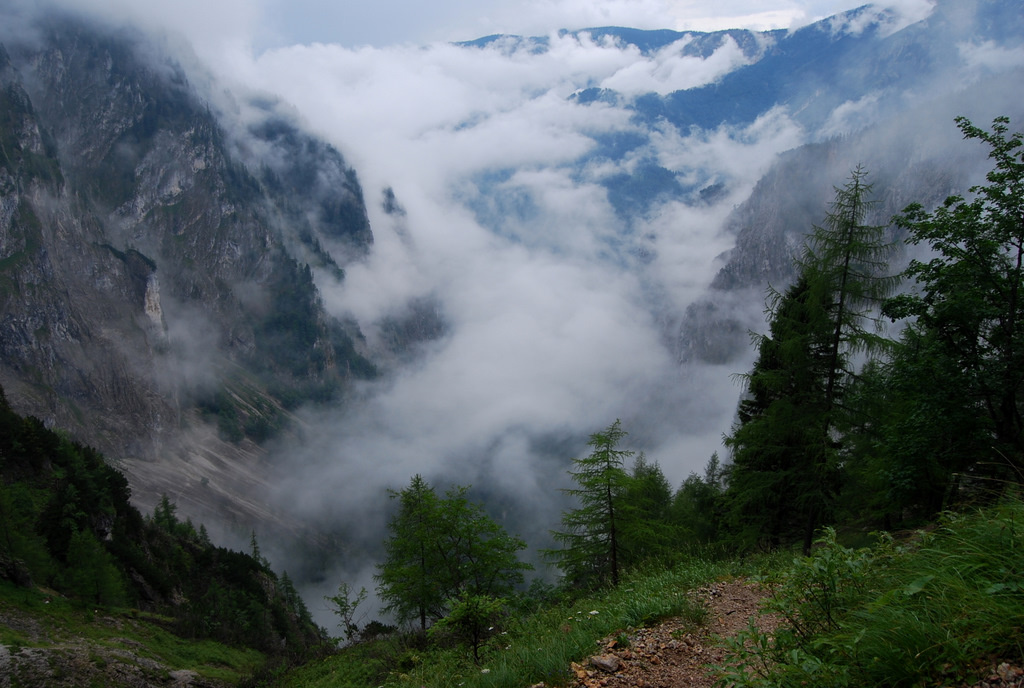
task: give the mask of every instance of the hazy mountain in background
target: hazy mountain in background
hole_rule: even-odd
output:
[[[353,378],[373,377],[374,367],[359,351],[359,328],[325,315],[309,268],[328,268],[341,278],[345,263],[369,252],[373,241],[358,179],[334,148],[301,132],[289,114],[272,102],[239,103],[248,120],[229,134],[174,61],[151,48],[143,35],[131,31],[109,32],[69,18],[52,16],[37,23],[38,34],[25,41],[7,39],[0,49],[0,132],[0,244],[3,253],[0,280],[0,379],[14,407],[101,449],[132,476],[135,500],[148,507],[165,491],[192,509],[234,514],[244,522],[263,516],[249,484],[261,481],[259,442],[287,427],[290,411],[305,402],[324,402],[342,397]]]
[[[269,526],[305,533],[318,551],[300,578],[337,565],[351,581],[367,585],[388,505],[385,488],[400,488],[417,471],[438,485],[470,483],[509,530],[542,542],[564,505],[556,489],[588,434],[621,417],[632,442],[676,482],[703,465],[731,421],[739,391],[728,376],[749,366],[748,329],[763,329],[764,289],[792,279],[791,256],[854,166],[867,167],[878,203],[868,221],[883,224],[910,201],[932,204],[972,183],[985,168],[982,151],[959,142],[952,118],[963,113],[983,126],[1002,113],[1022,121],[1017,86],[1024,75],[1024,20],[1015,1],[949,2],[919,17],[867,6],[795,31],[687,33],[610,28],[555,32],[546,37],[493,36],[466,43],[366,55],[318,45],[262,54],[246,78],[205,66],[161,37],[61,13],[21,19],[0,36],[0,380],[13,407],[100,448],[130,475],[135,501],[147,511],[165,491],[186,514],[219,521],[242,535]]]

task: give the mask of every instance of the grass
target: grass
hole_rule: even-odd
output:
[[[188,668],[206,678],[235,684],[259,669],[265,662],[265,656],[254,650],[229,646],[208,640],[188,640],[175,635],[166,629],[172,620],[136,610],[82,607],[54,594],[42,590],[21,588],[7,582],[0,582],[0,616],[23,621],[12,624],[0,624],[0,644],[16,648],[57,648],[64,646],[86,644],[96,666],[104,666],[108,651],[128,648],[141,657],[157,661],[172,670]]]
[[[654,567],[629,574],[617,589],[596,592],[592,597],[515,612],[489,643],[479,666],[474,663],[467,648],[419,648],[397,637],[350,647],[322,662],[308,665],[288,674],[280,685],[290,688],[359,688],[370,686],[425,686],[433,688],[517,688],[542,682],[549,686],[569,685],[575,677],[571,673],[571,662],[579,662],[598,650],[598,640],[672,617],[683,617],[698,626],[706,617],[706,609],[686,592],[719,579],[756,573],[756,562],[719,561],[696,556],[667,570]]]
[[[977,679],[996,659],[1024,663],[1024,501],[1011,498],[998,505],[970,514],[948,514],[936,528],[901,544],[883,536],[877,546],[855,550],[837,545],[833,533],[826,533],[812,557],[798,559],[771,580],[775,588],[771,607],[788,621],[785,627],[770,638],[751,631],[732,644],[732,652],[744,668],[728,676],[738,687],[797,686],[914,686]]]
[[[631,628],[654,624],[667,617],[680,617],[699,627],[708,612],[685,593],[713,581],[736,576],[756,576],[774,589],[768,606],[786,621],[770,636],[752,628],[727,643],[733,661],[719,668],[726,683],[741,688],[892,686],[897,688],[972,682],[988,671],[996,660],[1024,664],[1024,503],[1018,497],[972,513],[946,515],[938,525],[901,542],[881,535],[874,546],[854,549],[841,545],[832,531],[826,531],[811,557],[796,557],[786,552],[739,561],[697,555],[667,570],[654,567],[629,574],[620,586],[571,603],[544,605],[516,612],[489,642],[480,665],[474,664],[467,648],[423,648],[397,636],[356,646],[287,674],[275,685],[287,688],[362,688],[370,686],[452,688],[517,688],[542,682],[551,687],[572,684],[571,665],[598,651],[597,641],[607,637],[628,637]]]

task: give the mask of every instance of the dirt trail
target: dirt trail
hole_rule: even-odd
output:
[[[694,592],[705,603],[709,612],[706,624],[699,628],[693,628],[680,619],[670,619],[654,627],[637,629],[627,633],[628,644],[620,644],[617,637],[604,639],[600,653],[583,664],[573,664],[580,688],[712,688],[719,679],[710,666],[725,663],[726,655],[720,639],[732,636],[748,627],[752,618],[761,630],[773,633],[781,623],[778,617],[761,613],[760,602],[769,593],[754,583],[742,579],[705,586]],[[1002,661],[994,656],[988,658],[980,680],[962,681],[953,677],[935,685],[947,688],[1024,688],[1024,668],[1017,663]]]
[[[726,656],[717,638],[731,636],[748,627],[750,620],[754,618],[762,630],[773,631],[778,625],[778,619],[760,614],[759,604],[766,592],[754,583],[742,580],[707,585],[694,593],[706,603],[709,612],[707,621],[701,628],[695,628],[678,619],[671,619],[653,627],[637,629],[628,633],[628,646],[622,647],[617,640],[609,638],[604,642],[602,652],[586,664],[573,666],[579,680],[577,685],[589,688],[711,688],[718,679],[707,666],[723,662]]]

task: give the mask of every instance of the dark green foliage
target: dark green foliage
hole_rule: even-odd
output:
[[[378,584],[378,595],[385,604],[384,610],[392,612],[401,623],[418,618],[421,630],[426,631],[428,620],[441,616],[445,595],[434,585],[433,575],[441,566],[439,549],[431,542],[438,522],[438,500],[435,492],[421,476],[417,475],[412,478],[409,486],[398,493],[391,493],[391,498],[399,501],[398,511],[388,524],[389,537],[385,542],[385,560],[379,567],[375,579]]]
[[[675,528],[681,541],[701,546],[716,542],[723,536],[724,504],[723,496],[725,489],[724,472],[716,452],[709,460],[703,476],[692,473],[686,478],[673,497],[669,513],[669,520]]]
[[[589,588],[610,584],[617,585],[623,570],[650,559],[671,557],[676,548],[674,540],[677,533],[670,522],[671,489],[658,464],[648,463],[642,455],[636,460],[630,473],[624,463],[635,452],[618,448],[626,434],[617,420],[606,429],[591,435],[588,444],[593,450],[587,457],[573,459],[573,469],[568,472],[578,486],[562,491],[576,498],[580,506],[562,515],[562,530],[552,532],[553,538],[563,546],[559,549],[547,550],[543,553],[560,568],[564,576],[564,585],[570,589]]]
[[[990,477],[1024,479],[1024,423],[1020,412],[1024,369],[1024,211],[1024,133],[1009,134],[1009,119],[997,118],[988,132],[961,117],[956,120],[965,138],[979,140],[988,146],[994,167],[987,175],[987,184],[972,187],[973,199],[953,195],[931,214],[919,205],[909,206],[896,221],[910,231],[909,243],[929,245],[934,255],[929,261],[913,261],[905,274],[918,282],[919,291],[890,301],[885,312],[894,317],[914,316],[917,320],[911,326],[913,343],[924,342],[932,365],[956,376],[944,384],[955,384],[964,409],[981,416],[970,423],[971,437],[978,442],[967,448],[972,459],[983,454],[988,459],[977,467]],[[982,423],[989,425],[987,434],[976,431]]]
[[[782,617],[784,625],[770,635],[752,629],[729,642],[735,663],[724,668],[725,680],[738,687],[857,686],[903,686],[973,684],[978,672],[986,670],[991,659],[1019,664],[1024,658],[1019,630],[1024,622],[1024,587],[1020,582],[1024,567],[1024,542],[1019,524],[1024,512],[1024,504],[1016,497],[992,509],[967,515],[948,514],[935,532],[918,534],[906,545],[885,537],[874,548],[853,550],[838,544],[833,530],[827,529],[811,557],[799,558],[775,580],[768,581],[774,591],[766,608]]]
[[[256,341],[264,360],[273,361],[274,365],[297,377],[322,375],[326,363],[322,350],[315,346],[324,334],[318,293],[313,282],[312,274],[308,265],[302,267],[293,264],[281,270],[270,288],[272,299],[267,315],[256,329]]]
[[[821,318],[827,293],[803,276],[777,302],[770,325],[770,334],[758,339],[758,358],[748,378],[748,397],[740,403],[739,423],[725,442],[732,452],[727,498],[730,512],[731,538],[740,547],[763,545],[773,548],[803,536],[808,528],[817,526],[837,488],[834,446],[826,440],[829,414],[824,395],[829,360],[828,347],[830,330],[827,321]]]
[[[675,537],[677,533],[670,523],[670,512],[672,501],[672,490],[658,463],[649,463],[641,453],[636,459],[630,473],[621,511],[621,528],[620,541],[622,549],[622,565],[627,568],[644,561],[670,557],[676,546]]]
[[[146,519],[129,502],[130,493],[125,476],[107,464],[101,454],[47,429],[35,418],[22,419],[11,411],[0,393],[0,576],[22,585],[46,585],[86,606],[117,606],[126,604],[171,616],[178,634],[239,644],[274,654],[301,655],[324,640],[289,581],[279,581],[263,559],[213,546],[202,527],[197,531],[190,520],[180,521],[175,506],[165,495],[150,518]]]
[[[517,552],[526,547],[520,538],[510,536],[476,504],[469,502],[466,487],[454,487],[441,499],[421,476],[415,475],[406,489],[390,495],[398,501],[398,510],[388,524],[389,536],[385,543],[385,561],[379,564],[375,578],[380,599],[385,602],[384,610],[393,613],[399,622],[418,621],[421,631],[426,631],[429,622],[444,618],[459,601],[478,596],[502,597],[510,594],[515,586],[523,581],[523,571],[532,567],[517,560]]]
[[[121,571],[117,568],[114,558],[96,539],[92,532],[87,530],[72,533],[68,547],[68,565],[63,574],[62,587],[84,604],[109,606],[125,604],[126,596]]]
[[[507,600],[486,595],[464,593],[453,604],[447,616],[437,621],[430,629],[430,636],[435,639],[451,636],[469,646],[473,653],[474,661],[479,664],[481,657],[481,650],[487,638],[493,634],[497,623],[506,614]]]
[[[895,278],[883,276],[893,245],[885,240],[883,227],[862,225],[872,187],[865,183],[865,173],[858,167],[844,187],[838,189],[824,226],[815,227],[798,262],[799,278],[783,295],[770,290],[770,335],[758,337],[758,360],[747,378],[749,395],[740,405],[739,422],[725,442],[734,452],[728,493],[738,543],[747,547],[761,540],[772,548],[795,538],[802,538],[804,551],[809,551],[815,529],[833,519],[844,459],[841,438],[857,420],[844,401],[855,378],[852,355],[877,350],[886,340],[863,327],[865,322],[878,322],[875,313],[897,282]]]
[[[866,420],[849,438],[850,448],[843,499],[846,520],[858,525],[894,529],[926,523],[946,508],[952,508],[974,496],[976,467],[989,462],[992,432],[990,418],[970,403],[965,403],[966,371],[935,350],[939,348],[933,334],[908,326],[886,360],[867,365],[849,401]]]
[[[605,430],[591,435],[588,444],[593,450],[586,458],[573,458],[573,469],[568,472],[579,488],[563,489],[564,493],[577,499],[579,507],[563,514],[560,531],[553,531],[552,535],[563,548],[544,552],[563,572],[567,585],[589,587],[607,584],[618,585],[621,568],[622,545],[620,541],[622,526],[622,509],[629,484],[629,476],[624,467],[625,460],[635,453],[618,448],[619,443],[627,434],[617,420]]]

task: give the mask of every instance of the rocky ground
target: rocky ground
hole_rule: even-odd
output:
[[[735,580],[704,587],[694,592],[705,603],[709,612],[705,625],[697,627],[681,619],[671,619],[653,627],[634,630],[624,635],[606,638],[602,644],[603,652],[589,658],[585,664],[573,664],[578,688],[712,688],[720,679],[712,667],[728,662],[720,639],[731,636],[748,627],[752,619],[761,630],[771,632],[780,625],[780,618],[760,613],[760,602],[767,593],[763,588],[744,580]],[[937,684],[935,688],[1024,688],[1024,667],[994,659],[983,679],[970,684],[954,680]]]
[[[63,688],[90,688],[94,686],[115,686],[119,688],[222,688],[222,684],[204,679],[197,673],[187,670],[174,670],[147,656],[146,648],[138,641],[128,638],[112,637],[102,643],[44,627],[30,616],[0,603],[0,626],[22,633],[34,643],[46,642],[47,648],[0,644],[0,688],[30,687]],[[97,623],[119,628],[123,627],[125,621],[108,617],[97,617]]]
[[[753,618],[761,628],[769,631],[778,626],[778,619],[760,614],[759,605],[765,593],[761,587],[743,580],[712,584],[694,592],[706,604],[708,612],[706,623],[699,627],[681,619],[671,619],[653,627],[637,629],[625,635],[606,639],[603,653],[590,658],[585,665],[573,665],[581,688],[678,688],[684,686],[696,688],[710,688],[716,684],[717,676],[709,666],[725,662],[725,653],[718,638],[730,636],[747,627]]]

